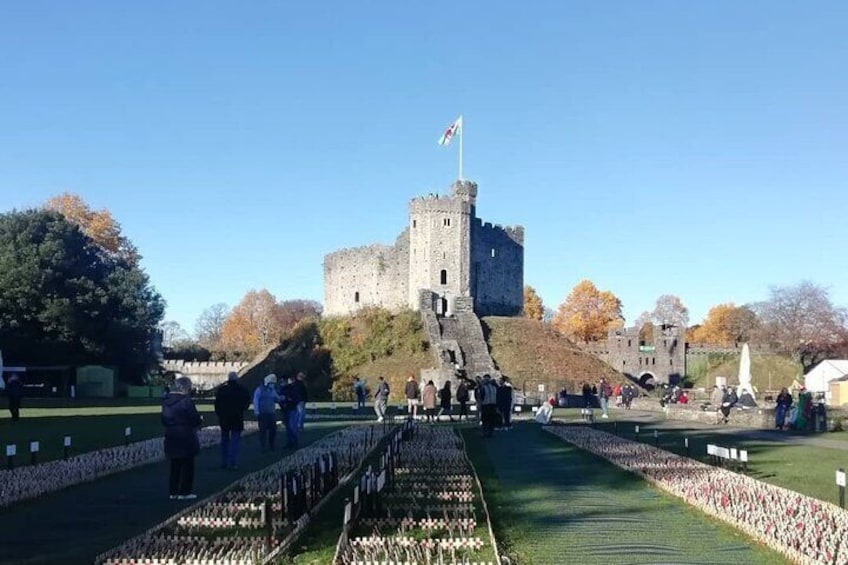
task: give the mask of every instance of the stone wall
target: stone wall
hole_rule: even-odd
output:
[[[523,290],[524,232],[523,227],[503,227],[482,222],[478,218],[474,223],[471,236],[472,250],[471,292],[475,300],[475,311],[480,315],[518,315],[523,307]]]
[[[398,238],[394,246],[374,245],[340,250],[324,257],[324,276],[325,286],[324,309],[325,315],[343,315],[365,307],[376,306],[395,311],[404,307],[407,302],[407,292],[409,276],[409,233],[405,230]]]
[[[673,327],[664,329],[657,327],[654,334],[654,345],[641,345],[639,337],[639,328],[632,328],[610,331],[606,343],[601,346],[596,346],[594,350],[598,356],[616,370],[644,384],[652,376],[656,384],[669,383],[676,384],[686,373],[686,349],[683,333],[679,328]]]
[[[226,381],[229,373],[234,372],[239,373],[249,365],[245,362],[187,362],[180,360],[164,360],[162,364],[165,371],[179,373],[189,378],[196,389],[209,390],[221,384]]]

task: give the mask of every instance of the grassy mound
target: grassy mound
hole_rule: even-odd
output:
[[[491,354],[497,366],[503,373],[511,378],[516,386],[529,392],[538,390],[538,385],[544,384],[546,392],[553,392],[565,385],[569,392],[576,392],[583,381],[596,383],[602,375],[616,382],[624,382],[623,376],[601,360],[583,351],[548,325],[538,321],[525,318],[497,317],[487,317],[482,320]]]
[[[782,387],[789,387],[794,379],[801,379],[802,373],[801,367],[786,356],[752,352],[751,357],[751,363],[752,383],[759,391],[778,390]],[[717,375],[727,378],[728,382],[734,384],[738,382],[738,377],[740,354],[734,353],[712,353],[704,355],[688,355],[687,360],[687,372],[689,377],[695,385],[710,388],[715,384]]]

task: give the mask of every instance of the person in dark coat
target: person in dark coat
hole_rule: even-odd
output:
[[[300,402],[300,391],[295,378],[287,378],[280,391],[280,404],[283,409],[283,421],[286,431],[286,442],[285,449],[297,449],[299,445],[300,419],[298,412],[298,406]]]
[[[10,412],[12,421],[18,421],[20,417],[20,409],[23,396],[23,384],[17,374],[12,374],[6,386],[6,393],[8,397],[8,408]]]
[[[450,421],[454,421],[452,414],[452,400],[451,381],[445,381],[444,386],[439,390],[440,404],[440,411],[437,419],[446,413],[449,417]]]
[[[214,406],[221,430],[221,464],[222,468],[236,469],[240,444],[241,434],[244,428],[244,413],[249,407],[251,400],[248,390],[238,382],[238,373],[230,372],[228,376],[228,381],[219,387],[216,394]]]
[[[461,421],[464,415],[466,419],[468,419],[468,414],[467,407],[470,397],[468,384],[466,380],[461,380],[456,391],[456,399],[459,405],[459,410],[458,419]]]
[[[299,431],[303,431],[305,422],[306,410],[306,405],[308,401],[308,391],[305,382],[305,374],[299,371],[293,384],[297,387],[298,401],[296,408],[297,414]]]
[[[497,389],[497,395],[496,400],[498,413],[500,413],[502,429],[507,430],[511,429],[511,418],[513,406],[513,388],[509,380],[505,377],[500,380],[500,385]]]
[[[165,429],[164,440],[165,455],[170,461],[170,472],[169,491],[171,499],[193,499],[198,497],[193,492],[194,468],[195,458],[200,449],[198,431],[202,423],[202,419],[191,398],[191,381],[186,377],[181,377],[175,380],[174,390],[163,400],[161,419]]]
[[[787,415],[793,403],[793,399],[787,388],[783,387],[776,399],[775,424],[776,429],[784,430],[785,420]]]

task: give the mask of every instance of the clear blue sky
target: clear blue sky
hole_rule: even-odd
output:
[[[435,145],[440,132],[461,112],[465,117],[465,176],[479,182],[479,214],[488,221],[526,226],[526,278],[554,308],[580,279],[588,278],[622,298],[629,322],[665,292],[680,295],[698,322],[712,304],[764,300],[771,285],[793,284],[807,278],[830,288],[835,302],[848,306],[848,32],[848,2],[838,1],[569,2],[227,1],[65,2],[17,1],[0,4],[0,208],[31,207],[64,190],[78,193],[96,208],[109,207],[144,255],[143,265],[168,303],[167,315],[191,331],[198,313],[215,302],[235,304],[248,289],[266,287],[279,298],[322,298],[322,255],[340,247],[392,241],[404,226],[410,196],[445,190],[456,175],[456,148]]]

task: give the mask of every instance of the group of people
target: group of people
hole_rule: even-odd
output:
[[[267,375],[251,396],[247,389],[239,381],[237,373],[230,372],[226,382],[217,388],[214,405],[214,409],[219,421],[221,436],[221,467],[225,469],[237,469],[241,435],[244,429],[244,415],[252,403],[259,426],[260,445],[263,451],[274,451],[276,434],[277,408],[281,410],[287,438],[286,448],[295,449],[299,448],[299,436],[304,426],[307,397],[307,391],[303,373],[279,382],[274,374]],[[164,428],[164,452],[170,462],[169,495],[171,499],[194,499],[194,461],[200,449],[198,434],[203,421],[191,397],[192,385],[190,378],[179,377],[163,398],[161,417]]]
[[[450,380],[446,380],[438,390],[433,381],[429,380],[422,389],[413,375],[409,375],[404,390],[404,394],[407,401],[407,412],[409,417],[415,419],[418,415],[418,409],[420,405],[423,411],[422,415],[428,422],[437,421],[446,414],[450,421],[455,421],[453,415],[453,404],[454,396],[459,406],[457,420],[468,419],[468,405],[470,400],[469,385],[465,380],[461,380],[456,388],[455,395]]]
[[[660,405],[664,407],[670,404],[689,404],[689,395],[679,386],[675,385],[670,387],[666,386],[660,400]]]
[[[756,402],[751,393],[746,389],[742,388],[741,393],[737,393],[736,388],[724,385],[720,386],[715,385],[711,394],[709,406],[716,410],[720,422],[724,423],[728,423],[731,412],[735,407],[747,409],[756,407]]]
[[[282,421],[286,431],[286,443],[283,449],[297,449],[299,445],[299,436],[304,426],[308,396],[303,373],[298,373],[296,377],[282,378],[279,383],[277,377],[274,373],[268,375],[263,379],[263,383],[256,388],[253,394],[253,407],[259,426],[260,446],[263,451],[275,451],[277,407],[280,408]]]

